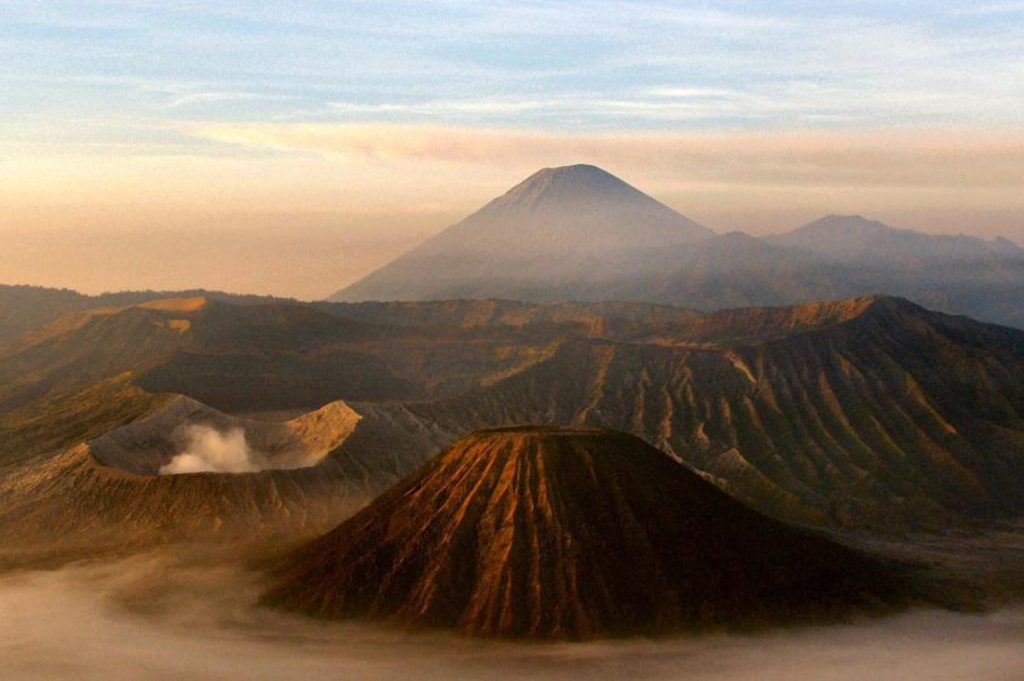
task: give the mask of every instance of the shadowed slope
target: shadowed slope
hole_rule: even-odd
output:
[[[410,397],[416,386],[391,374],[382,361],[358,351],[355,345],[397,334],[327,314],[306,306],[283,303],[236,305],[199,297],[157,300],[120,309],[93,310],[71,321],[46,328],[0,359],[0,412],[11,410],[41,399],[131,371],[136,384],[151,392],[183,392],[221,408],[241,410],[309,408],[343,397],[362,399]]]
[[[472,635],[550,638],[577,638],[659,632],[732,624],[750,624],[832,617],[873,610],[898,600],[892,578],[871,560],[823,538],[784,525],[749,510],[657,450],[628,435],[609,431],[527,427],[478,432],[461,440],[358,514],[296,554],[280,583],[263,598],[266,603],[325,617],[371,617],[418,625],[452,627]]]

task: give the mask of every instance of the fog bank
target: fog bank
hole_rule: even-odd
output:
[[[961,615],[928,610],[864,624],[783,632],[760,636],[716,636],[708,638],[545,645],[520,645],[462,640],[445,635],[406,635],[361,625],[312,623],[250,606],[259,586],[257,576],[227,568],[200,568],[150,556],[112,564],[0,576],[0,654],[4,677],[21,680],[48,679],[367,679],[476,681],[482,679],[608,679],[680,679],[700,681],[881,680],[927,679],[931,681],[1020,679],[1024,674],[1024,608],[983,615]]]

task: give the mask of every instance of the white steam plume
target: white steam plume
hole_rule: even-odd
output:
[[[211,427],[203,425],[190,425],[184,429],[185,449],[158,470],[161,475],[167,475],[202,472],[237,473],[254,472],[262,470],[263,457],[250,449],[246,441],[244,429],[233,428],[225,432],[221,432]]]

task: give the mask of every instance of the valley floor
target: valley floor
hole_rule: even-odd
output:
[[[238,568],[237,561],[212,560],[181,550],[166,550],[125,559],[78,563],[56,570],[17,570],[0,575],[0,658],[5,678],[27,680],[72,677],[79,679],[234,679],[242,669],[248,679],[370,679],[475,681],[479,679],[678,679],[698,681],[788,680],[798,676],[810,681],[910,679],[1011,681],[1024,676],[1024,605],[1011,600],[994,609],[976,613],[918,610],[894,617],[839,626],[806,628],[755,635],[712,635],[707,637],[564,644],[526,644],[482,642],[433,634],[404,634],[356,624],[322,624],[253,607],[262,584],[259,573]],[[932,561],[932,569],[974,575],[991,587],[994,579],[1011,586],[1023,570],[1024,527],[979,536],[936,538],[913,546],[889,544],[885,552]]]

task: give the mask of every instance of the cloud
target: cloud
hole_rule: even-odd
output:
[[[966,7],[960,7],[950,10],[949,14],[952,16],[983,16],[998,15],[1012,13],[1024,13],[1024,2],[1014,2],[1010,2],[979,4]]]
[[[399,114],[421,115],[460,114],[483,115],[494,114],[506,116],[510,113],[550,109],[551,103],[539,100],[503,99],[473,99],[471,100],[432,100],[416,102],[366,103],[354,101],[341,101],[328,103],[330,110],[340,113],[376,114]]]
[[[20,4],[0,45],[0,80],[14,80],[0,123],[17,114],[33,120],[43,104],[70,117],[120,111],[145,116],[214,118],[243,108],[251,120],[308,119],[447,121],[490,124],[581,128],[676,126],[925,125],[1020,125],[1024,69],[1020,49],[1024,27],[1006,18],[1022,6],[1018,1],[991,2],[968,9],[951,2],[921,3],[844,2],[824,8],[810,3],[764,4],[600,1],[594,2],[471,3],[460,0],[431,3],[312,3],[289,0],[274,4],[117,2],[95,5],[64,2]],[[196,94],[181,92],[178,103],[111,81],[115,71],[123,78],[189,83],[199,76],[220,83]],[[114,70],[97,67],[111,52],[125,56]],[[42,96],[55,82],[62,83],[60,99]],[[78,26],[108,26],[110,31],[83,31]],[[224,93],[244,94],[227,106]],[[48,26],[50,31],[24,31],[23,26]]]
[[[180,95],[167,104],[166,108],[181,108],[196,105],[223,102],[269,101],[288,101],[296,98],[286,95],[266,94],[247,92],[215,91],[208,92],[195,92]]]
[[[206,140],[253,149],[313,154],[355,163],[375,162],[501,167],[538,167],[583,162],[606,165],[614,171],[632,170],[677,182],[774,186],[907,187],[1015,187],[1024,175],[1024,132],[986,133],[953,130],[922,132],[907,131],[873,132],[811,131],[791,132],[729,131],[698,133],[647,132],[587,133],[565,134],[534,130],[395,124],[313,124],[213,123],[186,126],[182,132]]]

